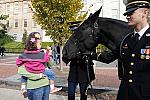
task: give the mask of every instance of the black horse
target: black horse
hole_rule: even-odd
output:
[[[127,23],[123,21],[109,18],[99,17],[98,17],[101,10],[101,8],[92,15],[87,18],[78,28],[74,30],[74,32],[68,40],[65,45],[63,49],[63,61],[66,63],[68,63],[70,60],[71,59],[77,58],[79,54],[87,54],[93,52],[95,52],[95,48],[96,48],[98,44],[102,44],[104,45],[111,50],[115,50],[117,47],[118,49],[122,40],[128,33],[132,32],[132,29],[128,27]]]

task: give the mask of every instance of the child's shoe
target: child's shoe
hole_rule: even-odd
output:
[[[21,95],[23,95],[25,99],[26,97],[27,99],[27,90],[26,86],[27,88],[26,83],[22,83],[21,86]]]
[[[21,94],[21,96],[22,94],[24,98],[25,98],[29,97],[27,95],[27,90],[20,90],[22,91]]]
[[[50,93],[54,93],[59,91],[62,90],[62,87],[54,87],[51,91],[50,89]]]

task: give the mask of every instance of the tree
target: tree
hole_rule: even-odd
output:
[[[46,34],[49,35],[50,35],[51,39],[60,46],[60,51],[61,51],[62,51],[62,46],[64,42],[65,44],[66,39],[68,39],[71,34],[71,31],[69,30],[69,26],[68,22],[73,21],[77,21],[82,20],[86,17],[87,13],[87,12],[78,14],[83,7],[83,5],[82,0],[32,0],[32,4],[33,8],[32,10],[34,13],[34,18],[38,24],[42,27],[42,29],[46,30]],[[60,52],[60,59],[62,56],[61,52]]]
[[[0,20],[5,20],[10,16],[7,15],[0,15]]]
[[[22,39],[22,43],[25,44],[27,37],[27,30],[25,28],[24,31]]]
[[[41,27],[46,30],[47,35],[50,35],[53,41],[61,45],[63,44],[65,40],[69,37],[71,33],[68,26],[68,22],[72,21],[83,20],[86,16],[87,13],[86,13],[79,15],[79,11],[82,9],[83,5],[82,0],[32,0],[32,5],[34,8],[34,13],[35,11],[34,18]]]
[[[7,31],[7,24],[5,24],[1,22],[0,23],[0,45],[4,45],[4,44],[9,42],[12,41],[13,41],[13,37],[8,35],[7,33],[6,35]],[[6,15],[0,15],[0,21],[7,21],[5,20],[9,17]]]

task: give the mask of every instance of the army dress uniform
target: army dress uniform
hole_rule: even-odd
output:
[[[123,74],[121,83],[119,89],[117,97],[117,100],[150,100],[150,29],[149,25],[147,25],[138,33],[133,32],[133,33],[127,35],[122,42],[121,46],[120,47],[120,57],[122,62],[123,70]],[[125,15],[129,15],[137,9],[140,8],[149,8],[150,5],[149,0],[142,0],[136,1],[138,0],[129,0],[129,3],[127,4],[126,11],[124,14]],[[136,37],[137,34],[140,36],[137,38],[141,40],[137,40]]]
[[[123,75],[120,87],[118,92],[118,96],[117,100],[150,100],[150,29],[149,27],[138,42],[135,42],[134,35],[134,33],[129,34],[123,41],[121,47],[120,53],[122,61],[123,66],[124,68]]]
[[[150,100],[150,28],[148,24],[137,34],[135,32],[131,33],[124,37],[120,46],[120,47],[113,51],[108,53],[102,53],[102,54],[98,56],[98,61],[104,62],[105,63],[109,63],[117,59],[119,59],[119,62],[121,66],[118,66],[119,68],[121,67],[122,70],[118,70],[121,72],[121,83],[118,92],[117,96],[117,100]],[[136,10],[139,8],[149,8],[150,5],[149,0],[129,0],[126,9],[126,13],[125,11],[124,15],[130,15]],[[139,34],[139,38],[138,36]]]
[[[109,63],[117,59],[121,59],[120,63],[122,63],[119,65],[122,65],[123,69],[121,72],[123,72],[121,78],[121,83],[118,91],[117,100],[150,100],[150,28],[147,24],[148,29],[146,31],[142,36],[139,41],[136,42],[134,37],[135,33],[134,32],[127,35],[122,42],[120,48],[108,53],[103,53],[98,57],[98,61],[104,62],[105,63]]]

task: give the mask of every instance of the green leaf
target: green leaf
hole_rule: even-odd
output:
[[[46,30],[46,35],[49,35],[54,42],[62,46],[72,33],[69,28],[70,24],[69,26],[68,22],[73,21],[83,21],[87,14],[87,12],[83,13],[84,14],[79,14],[79,13],[83,7],[83,5],[82,0],[32,0],[32,6],[35,12],[34,14],[34,18],[36,22],[40,25],[41,25],[42,29]]]

